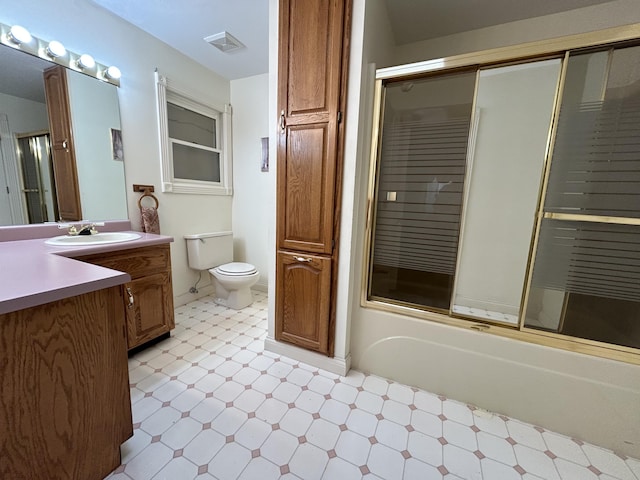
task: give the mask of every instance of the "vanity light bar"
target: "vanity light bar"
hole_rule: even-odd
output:
[[[51,62],[88,75],[120,87],[120,70],[114,66],[108,66],[95,62],[89,54],[78,54],[68,50],[58,41],[47,42],[30,34],[26,28],[18,25],[10,26],[0,22],[0,44],[25,52]]]

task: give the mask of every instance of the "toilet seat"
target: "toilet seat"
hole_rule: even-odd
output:
[[[251,275],[257,272],[255,266],[247,263],[239,262],[231,262],[217,267],[213,270],[222,275],[231,276],[242,276]]]

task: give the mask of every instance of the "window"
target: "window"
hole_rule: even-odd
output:
[[[498,62],[486,52],[487,63],[473,59],[461,60],[454,70],[426,65],[421,75],[412,66],[379,70],[378,142],[371,170],[366,282],[363,294],[363,306],[386,309],[521,339],[640,363],[640,131],[640,45],[633,43],[549,54],[543,50],[526,60],[515,61],[506,55]]]
[[[171,87],[165,77],[156,74],[158,101],[159,130],[162,149],[162,188],[164,192],[219,195],[231,195],[231,160],[230,121],[231,109],[229,105],[217,108],[206,105]]]

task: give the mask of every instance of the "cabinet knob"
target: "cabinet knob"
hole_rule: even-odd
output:
[[[134,304],[134,297],[130,287],[127,287],[126,289],[129,299],[128,308],[133,308]]]
[[[285,129],[285,111],[283,110],[281,110],[280,118],[279,122],[281,130],[284,131]]]
[[[66,150],[68,150],[68,142],[65,138],[62,143],[62,147]]]
[[[307,263],[312,261],[312,258],[307,258],[298,256],[294,256],[294,259],[299,262]]]

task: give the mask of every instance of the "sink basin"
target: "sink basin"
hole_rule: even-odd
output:
[[[128,232],[105,232],[91,235],[79,235],[73,236],[67,235],[50,238],[45,241],[46,244],[57,246],[85,246],[105,244],[125,242],[137,239],[141,237],[139,234]]]

